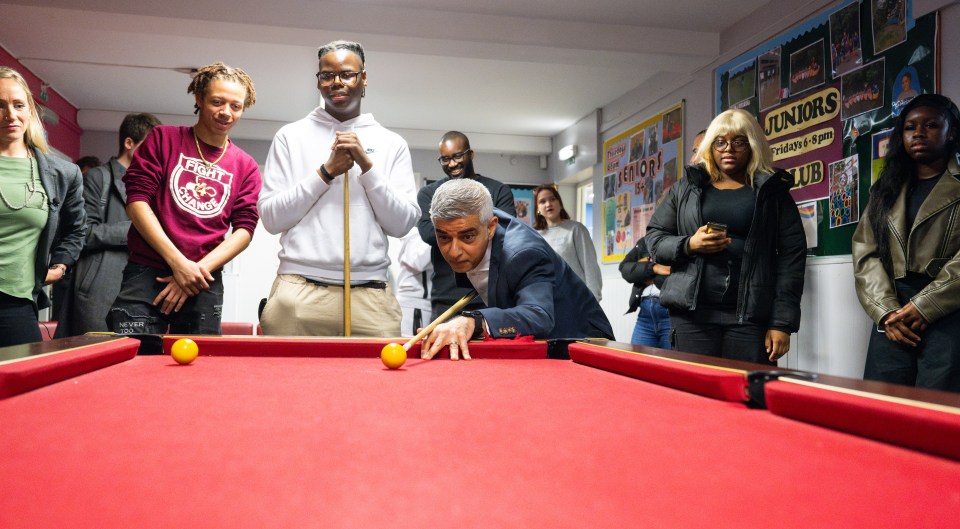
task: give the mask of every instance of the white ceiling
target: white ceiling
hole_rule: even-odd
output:
[[[714,60],[719,54],[720,33],[769,0],[483,0],[355,0],[351,2],[320,2],[305,0],[252,1],[180,0],[141,2],[125,0],[31,0],[0,4],[0,44],[80,109],[79,125],[88,130],[116,130],[124,113],[145,111],[157,114],[166,123],[194,123],[192,98],[185,93],[189,78],[175,68],[202,66],[219,60],[245,69],[255,81],[258,100],[233,132],[234,137],[269,140],[282,124],[301,118],[319,103],[315,82],[318,46],[338,38],[357,40],[365,45],[369,83],[363,110],[374,114],[381,123],[407,136],[429,138],[432,146],[441,133],[454,128],[475,135],[500,139],[498,150],[539,153],[550,137],[658,74],[689,74]]]

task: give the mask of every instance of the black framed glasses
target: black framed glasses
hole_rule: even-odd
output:
[[[352,85],[356,83],[363,71],[355,72],[357,71],[342,71],[340,72],[319,72],[315,75],[322,85],[327,86],[333,84],[335,79],[339,78],[340,82],[345,85]]]
[[[473,150],[470,149],[456,153],[451,156],[442,156],[438,157],[437,161],[443,165],[447,165],[452,161],[459,163],[463,162],[466,157]]]
[[[728,146],[735,152],[742,152],[748,148],[750,144],[748,140],[739,138],[729,141],[718,137],[712,144],[714,149],[719,152],[726,150]]]

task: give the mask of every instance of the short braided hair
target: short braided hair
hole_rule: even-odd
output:
[[[201,97],[202,100],[205,95],[207,88],[210,82],[217,79],[235,81],[245,88],[246,94],[244,101],[244,110],[254,105],[256,101],[256,94],[253,81],[249,75],[242,69],[228,66],[221,62],[217,62],[213,64],[199,68],[187,88],[187,92]],[[199,112],[199,106],[195,104],[195,114]]]

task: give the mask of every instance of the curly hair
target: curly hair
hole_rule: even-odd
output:
[[[916,181],[916,168],[914,162],[905,149],[903,140],[904,124],[909,113],[916,108],[928,107],[938,111],[948,124],[948,131],[953,131],[953,137],[948,140],[948,153],[957,153],[960,148],[960,111],[950,99],[938,94],[921,94],[914,98],[901,110],[891,134],[884,166],[877,180],[872,186],[867,206],[869,213],[869,222],[874,235],[880,260],[888,274],[892,274],[892,267],[890,247],[887,232],[888,217],[902,190],[906,186],[909,193]]]
[[[253,81],[249,75],[243,70],[239,68],[233,68],[221,62],[217,62],[213,64],[199,68],[187,88],[187,93],[198,95],[202,99],[205,97],[207,88],[212,81],[216,79],[234,81],[244,87],[246,94],[244,101],[244,110],[254,105],[256,101],[256,94]],[[199,113],[199,106],[195,103],[195,114]]]

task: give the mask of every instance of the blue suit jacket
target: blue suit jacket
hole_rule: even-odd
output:
[[[614,339],[612,328],[598,302],[585,284],[535,230],[496,208],[494,212],[499,222],[492,241],[489,275],[487,308],[480,309],[491,335],[496,338],[523,335],[540,339],[557,338],[601,338]],[[460,286],[472,286],[465,274],[457,273],[457,281]]]

